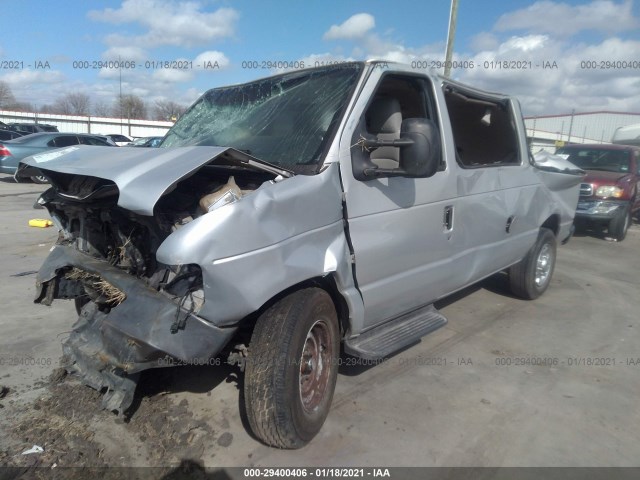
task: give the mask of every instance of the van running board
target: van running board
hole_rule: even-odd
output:
[[[348,354],[370,360],[378,360],[406,347],[419,342],[422,337],[445,325],[447,320],[433,305],[429,305],[378,326],[354,338],[345,341],[345,350]]]

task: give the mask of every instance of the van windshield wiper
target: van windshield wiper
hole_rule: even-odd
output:
[[[280,175],[286,178],[292,177],[296,174],[293,171],[268,162],[253,156],[250,154],[248,149],[241,149],[230,147],[227,151],[223,153],[222,157],[231,162],[242,165],[249,165],[256,168]]]

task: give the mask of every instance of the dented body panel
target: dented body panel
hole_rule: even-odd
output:
[[[68,368],[79,373],[92,387],[109,389],[104,406],[123,412],[130,404],[138,371],[164,365],[157,360],[168,357],[188,362],[210,358],[234,346],[235,335],[276,298],[309,283],[329,290],[339,312],[343,340],[348,341],[420,309],[447,295],[520,261],[534,244],[541,226],[551,229],[559,241],[569,237],[578,195],[579,174],[538,169],[530,159],[519,104],[509,97],[476,91],[431,75],[418,75],[408,67],[366,62],[350,75],[330,68],[309,71],[310,79],[327,74],[327,85],[345,86],[340,95],[325,92],[317,104],[299,93],[313,94],[302,71],[248,84],[245,94],[255,100],[245,111],[228,111],[237,99],[244,101],[242,85],[207,92],[167,135],[171,148],[143,149],[70,148],[48,157],[28,159],[19,171],[25,175],[39,172],[49,177],[53,187],[40,198],[60,230],[60,239],[38,274],[37,302],[49,304],[56,298],[75,298],[81,316],[63,350],[72,359]],[[367,137],[382,142],[401,136],[398,116],[427,120],[437,134],[438,167],[434,174],[415,175],[403,170],[401,147],[366,147]],[[288,128],[306,122],[289,152],[287,148]],[[214,138],[233,140],[230,146],[206,145]],[[254,157],[252,151],[264,152],[270,162]],[[484,142],[484,127],[487,137],[498,134],[496,141]],[[459,127],[471,117],[480,123]]]
[[[364,299],[365,313],[362,324],[354,331],[364,331],[437,300],[508,267],[522,259],[535,242],[541,225],[554,216],[558,218],[557,238],[564,239],[570,236],[581,176],[575,172],[561,173],[542,172],[530,162],[524,125],[518,102],[507,96],[478,91],[465,86],[463,92],[478,96],[479,102],[491,100],[502,104],[514,122],[514,147],[519,154],[518,160],[509,164],[464,168],[457,154],[456,141],[444,92],[448,84],[458,86],[453,82],[433,77],[424,87],[425,94],[433,97],[432,116],[438,121],[444,166],[430,178],[384,177],[363,182],[354,177],[352,162],[354,139],[360,127],[359,121],[371,107],[372,99],[390,77],[403,74],[412,79],[415,73],[408,68],[397,67],[391,71],[381,68],[373,69],[339,138],[339,158],[347,205],[351,238],[355,253],[357,282]],[[452,212],[452,228],[442,226],[446,209]],[[555,182],[562,182],[562,188],[549,188]]]
[[[277,293],[308,279],[333,274],[342,291],[350,292],[349,297],[356,298],[342,216],[341,191],[336,164],[315,176],[297,176],[282,182],[265,184],[241,201],[209,213],[191,222],[167,238],[157,250],[158,261],[172,265],[195,263],[202,266],[206,302],[201,312],[203,317],[218,325],[230,325],[238,322],[247,315],[257,310]]]

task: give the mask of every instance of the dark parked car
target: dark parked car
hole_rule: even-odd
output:
[[[38,123],[10,123],[8,125],[11,129],[24,135],[35,133],[44,132],[58,132],[58,128],[54,125]]]
[[[0,141],[12,140],[13,139],[23,136],[21,133],[12,130],[0,129]]]
[[[631,222],[632,215],[640,210],[640,147],[621,145],[569,145],[558,149],[556,153],[580,168],[587,171],[587,175],[581,184],[579,201],[576,212],[576,221],[579,225],[585,223],[598,223],[607,225],[609,236],[618,241],[623,241]]]
[[[68,147],[81,144],[99,146],[112,146],[104,140],[94,135],[84,134],[62,133],[36,133],[27,135],[11,140],[0,142],[0,172],[14,174],[20,161],[29,156],[46,152],[63,147]],[[30,178],[37,183],[47,183],[46,177],[42,176],[35,176]]]
[[[154,136],[152,137],[141,137],[136,139],[126,146],[141,147],[158,147],[164,137],[158,136]]]

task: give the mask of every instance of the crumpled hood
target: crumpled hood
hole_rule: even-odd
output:
[[[539,176],[543,182],[550,190],[555,192],[564,191],[571,192],[571,198],[575,197],[577,202],[570,201],[574,206],[577,203],[578,185],[582,180],[585,174],[585,171],[576,166],[561,156],[542,151],[534,154],[534,165]]]
[[[592,170],[587,170],[587,174],[585,177],[584,181],[588,183],[614,184],[620,182],[625,177],[631,175],[627,172],[615,172]]]
[[[42,170],[45,175],[47,171],[96,177],[112,181],[117,185],[119,192],[118,205],[141,215],[153,216],[153,209],[159,198],[181,180],[190,176],[203,166],[215,160],[232,165],[239,165],[291,177],[290,172],[259,161],[249,155],[229,147],[198,146],[170,148],[104,147],[78,145],[32,156],[25,159],[20,163]]]

